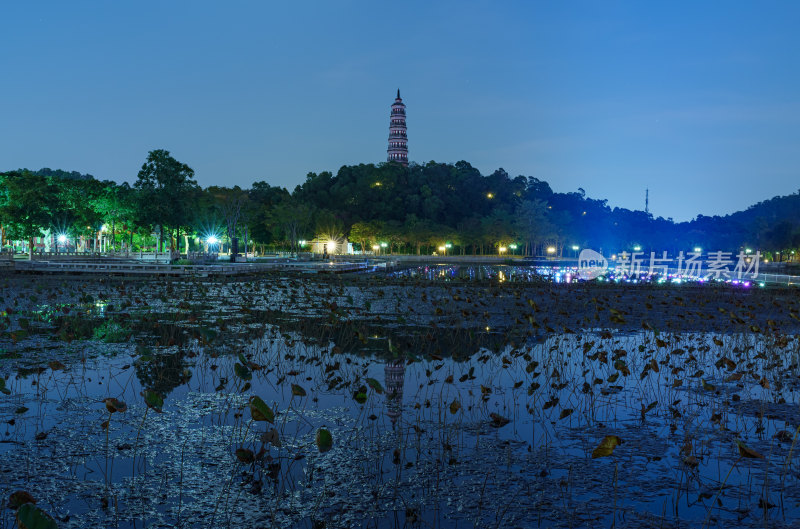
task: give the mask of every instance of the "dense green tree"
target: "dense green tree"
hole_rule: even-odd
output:
[[[45,177],[26,171],[19,172],[13,171],[5,173],[0,173],[0,187],[3,191],[0,195],[0,222],[11,238],[27,239],[29,243],[29,259],[33,256],[34,238],[42,236],[45,230],[53,225],[54,215],[58,208],[57,191],[48,181]]]
[[[194,172],[189,166],[178,161],[170,155],[169,151],[158,149],[149,152],[147,159],[138,174],[134,186],[139,192],[138,201],[139,223],[152,229],[159,229],[159,252],[164,241],[164,233],[170,234],[172,229],[178,230],[182,227],[187,226],[192,218],[191,204],[197,190],[197,185],[194,179]],[[171,236],[170,247],[174,249]]]

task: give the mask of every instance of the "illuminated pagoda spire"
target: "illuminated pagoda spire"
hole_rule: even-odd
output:
[[[400,163],[404,166],[408,166],[408,159],[407,136],[405,106],[400,96],[400,91],[398,87],[397,96],[391,107],[390,126],[390,132],[388,141],[387,160]]]

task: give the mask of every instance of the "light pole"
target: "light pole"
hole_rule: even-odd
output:
[[[383,250],[385,252],[388,245],[386,242],[382,242],[381,241],[380,246]]]

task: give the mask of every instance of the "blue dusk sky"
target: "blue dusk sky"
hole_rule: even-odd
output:
[[[249,185],[257,179],[292,189],[311,171],[337,171],[342,165],[385,162],[390,107],[398,87],[408,107],[409,159],[418,163],[468,161],[486,175],[501,167],[511,175],[530,175],[548,181],[555,191],[585,190],[590,197],[608,199],[609,205],[643,210],[648,187],[652,214],[686,221],[699,214],[722,215],[800,188],[800,3],[796,2],[388,2],[363,1],[231,2],[89,2],[73,1],[1,3],[2,41],[0,48],[0,170],[49,167],[90,173],[99,178],[133,182],[149,150],[163,148],[195,169],[200,185]]]

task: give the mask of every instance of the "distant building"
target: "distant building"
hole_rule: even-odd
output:
[[[400,92],[398,88],[396,99],[391,107],[390,126],[390,130],[387,153],[388,151],[387,161],[395,161],[400,163],[404,166],[408,166],[408,159],[407,136],[405,106],[400,96]]]

